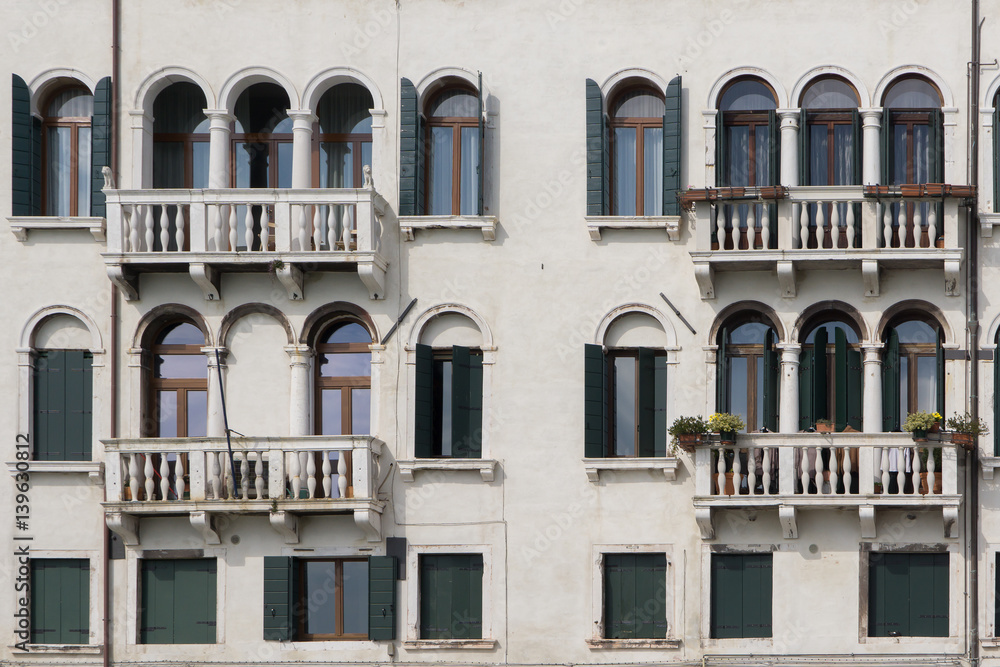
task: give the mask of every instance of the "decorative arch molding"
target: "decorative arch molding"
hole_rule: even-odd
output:
[[[986,89],[985,96],[981,103],[981,109],[984,113],[989,109],[991,110],[993,106],[993,101],[1000,90],[1000,76],[995,77]]]
[[[985,338],[982,342],[981,348],[985,349],[996,349],[996,344],[997,336],[1000,331],[1000,313],[994,317],[994,318],[988,328],[984,329]]]
[[[755,313],[761,320],[765,321],[775,329],[778,337],[777,343],[787,343],[785,328],[773,308],[757,301],[746,300],[731,304],[718,313],[712,325],[707,345],[713,346],[717,344],[718,336],[723,324],[737,314],[748,312]]]
[[[876,341],[882,341],[889,323],[901,315],[910,312],[919,313],[937,322],[944,334],[944,344],[948,345],[955,344],[954,333],[943,311],[935,305],[923,300],[911,299],[899,302],[891,306],[884,311],[874,334]]]
[[[603,102],[605,110],[607,109],[607,103],[622,86],[637,80],[641,80],[655,87],[661,92],[666,90],[667,85],[667,81],[653,71],[643,68],[627,68],[618,71],[607,78],[601,86]]]
[[[805,342],[799,340],[802,336],[805,326],[815,319],[818,315],[835,312],[844,316],[856,326],[859,334],[859,341],[864,342],[869,341],[869,328],[862,315],[853,305],[837,300],[828,300],[813,304],[804,310],[795,323],[789,336],[792,342]]]
[[[483,350],[491,350],[495,348],[492,332],[484,319],[474,310],[463,305],[452,303],[445,303],[427,309],[419,316],[412,327],[408,348],[413,349],[420,341],[421,335],[429,322],[438,316],[450,313],[458,314],[467,317],[477,326],[483,338]]]
[[[450,67],[443,67],[434,70],[425,75],[416,86],[421,107],[428,96],[446,85],[451,80],[458,79],[470,85],[473,89],[477,89],[479,85],[478,73],[464,68]],[[490,97],[487,85],[484,79],[483,84],[483,95],[484,101]]]
[[[285,332],[287,345],[294,345],[295,337],[291,325],[284,313],[272,305],[261,303],[247,303],[236,307],[229,311],[223,318],[217,339],[221,346],[227,346],[230,329],[241,319],[252,314],[261,314],[269,316],[278,322]]]
[[[629,303],[617,307],[608,312],[602,319],[597,328],[595,335],[595,344],[603,345],[608,331],[617,320],[632,314],[641,314],[649,316],[656,320],[663,330],[666,336],[669,348],[676,348],[677,344],[676,333],[672,324],[663,312],[654,307],[640,303]]]
[[[302,97],[304,108],[311,110],[315,113],[322,95],[334,86],[344,83],[356,83],[366,88],[372,97],[374,109],[380,110],[384,109],[383,97],[375,81],[358,70],[348,67],[335,67],[324,70],[313,77],[307,85]]]
[[[63,305],[52,305],[40,309],[33,314],[24,325],[19,341],[19,348],[25,351],[34,347],[36,334],[40,327],[49,319],[56,316],[64,315],[72,317],[78,320],[86,326],[90,333],[91,339],[90,352],[97,354],[104,353],[103,340],[99,329],[95,321],[88,315],[75,307]]]
[[[754,77],[762,79],[771,86],[777,97],[776,103],[778,108],[788,108],[788,97],[784,87],[776,77],[763,68],[751,67],[739,67],[727,71],[713,84],[708,97],[706,109],[717,109],[720,94],[727,84],[735,79],[747,77]]]
[[[859,107],[864,108],[870,107],[872,103],[870,93],[864,82],[849,70],[835,65],[823,65],[812,68],[802,75],[793,87],[789,103],[795,108],[801,107],[801,97],[805,90],[817,79],[834,76],[842,78],[852,85],[858,94],[859,98]]]
[[[207,109],[215,109],[218,102],[214,91],[209,83],[202,77],[193,71],[183,67],[172,67],[163,68],[149,75],[142,83],[136,92],[133,108],[151,114],[155,98],[165,89],[174,83],[183,82],[191,83],[198,86],[205,96]]]
[[[215,346],[209,326],[202,315],[191,307],[181,304],[163,304],[152,309],[141,318],[136,328],[132,348],[149,348],[152,344],[152,338],[158,331],[160,326],[168,321],[173,320],[187,319],[201,330],[205,338],[205,345],[209,347]]]
[[[349,316],[359,321],[367,328],[374,344],[379,344],[381,339],[377,328],[373,320],[366,310],[350,302],[335,301],[321,306],[308,315],[303,325],[299,338],[299,344],[313,346],[319,335],[328,324],[339,316]]]
[[[241,69],[231,75],[224,84],[219,95],[219,101],[228,112],[233,113],[235,109],[235,104],[240,94],[252,85],[259,83],[275,83],[284,89],[289,99],[289,109],[300,109],[300,97],[293,84],[285,76],[270,68],[255,66]]]
[[[79,70],[68,68],[53,68],[44,71],[33,78],[29,85],[31,93],[30,107],[32,114],[39,116],[43,115],[39,107],[40,102],[55,89],[72,81],[84,86],[94,95],[96,91],[97,82],[87,74]]]
[[[897,79],[910,75],[921,76],[929,80],[935,85],[942,97],[942,108],[951,108],[955,106],[954,99],[950,88],[947,84],[945,79],[933,70],[923,66],[910,64],[897,67],[891,70],[879,81],[874,94],[873,103],[880,107],[884,105],[884,97],[887,90]]]

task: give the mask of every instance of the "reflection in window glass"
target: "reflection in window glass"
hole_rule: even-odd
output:
[[[198,391],[190,390],[186,392],[187,402],[187,437],[203,437],[207,435],[207,391]]]
[[[431,127],[431,137],[429,149],[429,160],[431,167],[428,174],[428,198],[427,207],[431,215],[447,215],[452,213],[452,196],[451,189],[452,185],[453,149],[452,144],[453,132],[451,127]]]
[[[658,128],[645,128],[643,133],[644,139],[643,168],[644,190],[644,216],[658,215],[662,210],[662,199],[663,135],[662,126]]]
[[[305,590],[317,593],[308,596],[308,610],[306,626],[307,634],[327,634],[332,635],[336,633],[337,619],[337,609],[335,592],[336,578],[336,563],[331,561],[308,561],[305,566],[306,574]],[[319,595],[321,591],[327,591],[329,594]]]
[[[367,612],[368,596],[368,570],[367,563],[363,561],[344,561],[343,566],[343,592],[344,626],[343,630],[345,634],[366,634],[368,630],[368,616]]]
[[[636,357],[614,357],[615,434],[615,456],[633,456],[636,452],[635,442],[636,428]]]
[[[731,392],[730,399],[730,412],[742,417],[745,424],[748,423],[748,396],[747,357],[730,357],[729,362],[729,370],[730,374],[729,383]]]
[[[322,434],[329,435],[339,435],[343,433],[342,420],[342,395],[340,389],[324,389],[321,393],[321,426]]]
[[[479,138],[478,127],[462,127],[461,132],[461,148],[462,152],[460,162],[461,167],[460,180],[460,215],[476,215],[478,210],[479,185],[478,170]]]
[[[157,394],[157,401],[159,424],[159,437],[177,437],[177,393],[174,391],[159,391]]]
[[[351,434],[367,434],[371,433],[370,424],[370,414],[371,390],[368,388],[360,389],[356,388],[351,390],[351,408],[352,412],[351,423]]]
[[[615,210],[618,215],[635,215],[636,191],[636,173],[634,167],[636,159],[636,132],[634,128],[615,128],[615,165],[617,165],[615,183]]]

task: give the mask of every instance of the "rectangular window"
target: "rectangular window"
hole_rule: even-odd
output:
[[[34,370],[34,459],[46,461],[86,461],[91,459],[92,413],[92,356],[90,352],[75,350],[48,350],[37,353]]]
[[[139,640],[143,644],[211,644],[216,642],[216,625],[217,563],[215,559],[145,559],[141,560]]]
[[[666,555],[661,553],[604,554],[604,637],[610,639],[662,639],[667,637],[666,601]]]
[[[868,635],[874,637],[925,636],[944,637],[949,636],[949,588],[949,553],[870,553],[869,558],[869,594]]]
[[[483,554],[454,554],[450,555],[420,555],[419,560],[419,591],[420,595],[419,628],[420,639],[482,639]]]
[[[30,564],[30,601],[31,607],[30,628],[31,644],[89,644],[89,619],[90,599],[89,561],[85,559],[31,559]]]
[[[772,636],[772,553],[760,554],[711,554],[711,586],[710,637],[715,638],[763,638]]]
[[[299,574],[296,596],[297,603],[296,615],[298,620],[297,639],[308,640],[368,639],[368,559],[359,559],[298,560]]]
[[[424,345],[416,345],[415,425],[415,453],[418,458],[447,457],[454,458],[480,458],[482,454],[482,429],[483,357],[479,350],[456,346],[443,350],[436,350]]]

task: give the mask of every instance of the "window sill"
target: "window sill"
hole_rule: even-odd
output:
[[[33,460],[25,462],[7,462],[8,471],[13,476],[22,472],[30,474],[53,473],[66,473],[87,474],[92,484],[103,486],[104,466],[103,462],[85,461],[41,461]],[[18,463],[28,463],[28,470],[18,470]]]
[[[590,639],[586,640],[587,646],[592,649],[676,649],[681,647],[681,639],[601,639]]]
[[[679,460],[675,457],[643,457],[641,458],[587,458],[583,459],[585,470],[589,481],[598,482],[600,478],[600,471],[604,470],[617,472],[636,471],[662,471],[666,481],[674,481],[676,477],[676,472],[679,466]]]
[[[96,241],[105,243],[106,237],[105,231],[106,225],[105,217],[84,217],[80,216],[72,217],[42,216],[12,216],[7,218],[11,231],[19,242],[27,241],[29,231],[64,230],[85,230],[90,232]]]
[[[996,648],[1000,647],[1000,637],[992,637],[988,638],[982,638],[980,641],[981,646],[985,648]]]
[[[478,471],[483,482],[494,482],[496,464],[496,459],[453,459],[443,458],[441,459],[428,459],[398,460],[397,465],[403,482],[413,482],[416,471],[436,470],[447,471]]]
[[[278,642],[279,649],[283,651],[302,651],[309,652],[313,651],[350,650],[380,650],[384,652],[387,646],[374,640],[354,639],[356,640],[317,640],[313,641],[297,640]]]
[[[99,655],[103,653],[103,645],[98,644],[94,645],[47,644],[28,644],[28,652],[18,651],[14,654],[19,657],[23,657],[35,653],[41,654],[88,655]],[[15,647],[9,647],[10,649],[15,650]]]
[[[1000,466],[1000,457],[994,456],[980,456],[981,469],[981,473],[984,480],[993,480],[995,472]]]
[[[484,241],[491,242],[495,240],[495,231],[498,222],[496,216],[446,215],[428,215],[424,216],[399,216],[400,231],[405,241],[413,241],[416,230],[447,229],[477,229],[481,231]]]
[[[402,646],[409,650],[488,650],[496,647],[496,641],[491,639],[442,639],[440,640],[406,640],[402,642]]]
[[[592,241],[601,241],[602,230],[609,229],[621,230],[625,229],[646,230],[665,230],[670,241],[677,241],[680,237],[680,216],[586,216],[588,230]]]

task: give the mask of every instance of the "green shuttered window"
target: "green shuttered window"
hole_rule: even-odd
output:
[[[30,91],[23,79],[16,74],[12,74],[12,125],[11,129],[12,149],[12,212],[14,216],[41,215],[41,127],[40,120],[32,116],[30,104]]]
[[[111,142],[112,130],[111,125],[113,100],[111,81],[110,77],[104,77],[97,84],[94,97],[94,114],[92,119],[91,176],[91,208],[90,215],[103,218],[106,214],[105,196],[102,190],[104,182],[103,175],[103,167],[111,165]]]
[[[860,432],[862,425],[862,363],[857,334],[842,322],[820,324],[807,338],[800,357],[799,372],[799,428],[803,430],[812,428],[818,420],[829,420],[833,422],[835,431],[840,432],[848,426]]]
[[[715,638],[759,638],[772,636],[772,553],[762,554],[711,554],[711,598],[710,637]]]
[[[89,644],[89,618],[90,600],[89,561],[85,559],[31,559],[30,603],[31,607],[30,628],[31,644]]]
[[[870,553],[869,558],[869,601],[868,634],[875,637],[894,636],[948,636],[949,557],[948,553]]]
[[[664,639],[667,635],[666,602],[666,554],[631,554],[604,554],[604,637],[611,639]]]
[[[145,559],[141,561],[140,603],[140,644],[211,644],[216,642],[216,624],[217,564],[215,559]]]
[[[44,461],[85,461],[91,459],[92,417],[92,356],[90,352],[75,350],[48,350],[37,353],[34,365],[33,414],[34,436],[34,459]]]
[[[415,351],[415,455],[419,458],[449,457],[454,458],[480,458],[482,454],[482,423],[483,359],[481,351],[459,346],[443,350],[435,350],[429,346],[418,344]]]
[[[455,554],[451,555],[421,555],[419,561],[420,592],[419,627],[419,639],[482,639],[482,616],[483,558],[481,554]]]

